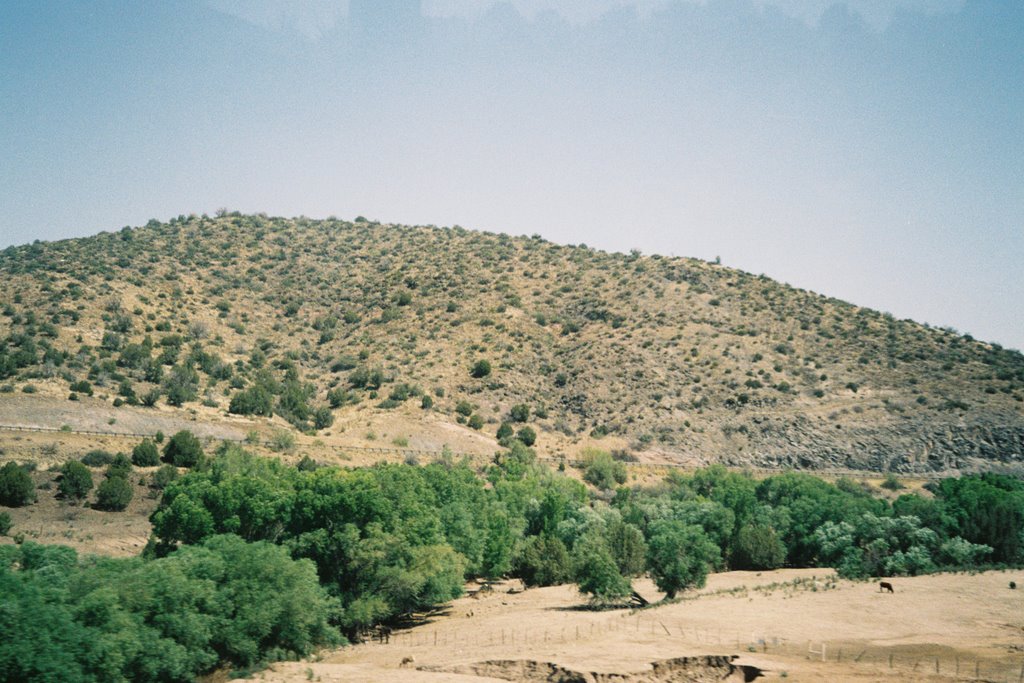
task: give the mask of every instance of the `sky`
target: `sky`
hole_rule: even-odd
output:
[[[0,3],[0,246],[83,236],[185,214],[228,210],[443,225],[544,237],[556,242],[709,259],[893,314],[1024,350],[1024,2],[1009,0],[353,0],[184,0],[161,2],[6,0]]]

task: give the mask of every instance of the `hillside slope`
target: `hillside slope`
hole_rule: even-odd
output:
[[[13,247],[0,252],[0,381],[6,391],[33,391],[62,400],[89,392],[118,403],[171,405],[182,410],[281,415],[298,428],[327,430],[367,414],[468,424],[490,437],[513,412],[537,432],[540,451],[573,455],[585,443],[688,462],[814,467],[834,466],[897,471],[1024,467],[1024,356],[1011,351],[700,260],[606,253],[579,246],[451,228],[394,226],[367,221],[289,219],[227,214],[214,217],[187,216],[87,238]]]

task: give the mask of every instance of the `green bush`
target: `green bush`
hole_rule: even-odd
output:
[[[273,395],[263,386],[255,385],[237,393],[232,397],[229,405],[228,412],[241,415],[252,415],[273,416]]]
[[[476,430],[480,430],[484,425],[484,420],[479,414],[475,413],[470,416],[467,423],[470,428]]]
[[[177,468],[170,464],[164,464],[153,474],[151,486],[156,489],[161,490],[167,487],[173,481],[178,478],[179,474]]]
[[[95,507],[102,510],[113,511],[121,511],[127,507],[133,496],[133,488],[126,478],[122,476],[113,476],[104,480],[97,489],[97,498]]]
[[[90,467],[101,467],[109,465],[114,459],[114,454],[97,448],[86,453],[80,460],[84,464]]]
[[[182,430],[173,435],[164,448],[162,460],[177,467],[191,468],[198,464],[205,454],[197,437],[188,430]]]
[[[154,443],[148,439],[144,439],[133,448],[131,462],[138,467],[150,467],[158,465],[160,461],[158,449]]]
[[[613,488],[618,484],[624,484],[627,479],[626,465],[617,461],[606,451],[595,449],[588,449],[583,452],[584,468],[583,480],[602,490],[607,490]]]
[[[531,427],[525,426],[516,432],[516,438],[526,446],[531,446],[535,444],[537,436],[536,431]]]
[[[510,418],[512,422],[525,422],[529,419],[530,409],[527,404],[515,404],[510,411]]]
[[[132,464],[128,457],[119,452],[107,468],[105,475],[107,478],[114,477],[128,477],[132,471]]]
[[[70,461],[61,466],[59,486],[58,491],[61,496],[72,501],[80,501],[86,497],[93,487],[93,479],[90,471],[82,462]]]
[[[480,359],[472,367],[470,373],[471,377],[479,379],[484,378],[490,375],[492,371],[491,365],[488,360]]]
[[[9,532],[12,525],[12,521],[9,513],[5,511],[0,512],[0,536],[6,536]]]
[[[33,503],[36,497],[35,488],[31,476],[25,469],[12,462],[7,462],[0,470],[0,504],[9,507],[20,507]]]

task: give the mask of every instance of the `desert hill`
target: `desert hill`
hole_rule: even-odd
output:
[[[535,431],[540,453],[572,455],[585,444],[680,462],[915,471],[1024,467],[1024,355],[944,329],[935,329],[702,260],[606,251],[449,227],[388,225],[367,221],[293,219],[223,213],[215,217],[191,215],[85,238],[12,247],[0,252],[0,402],[25,392],[85,406],[96,401],[202,416],[248,415],[258,420],[286,420],[297,430],[335,435],[366,418],[478,433],[489,444],[503,423]]]

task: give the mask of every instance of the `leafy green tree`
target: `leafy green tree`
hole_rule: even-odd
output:
[[[35,487],[29,473],[15,463],[8,461],[0,470],[0,505],[11,507],[19,507],[30,504],[36,500]]]
[[[606,542],[620,572],[625,576],[639,576],[645,569],[646,552],[647,548],[642,532],[635,526],[616,518],[606,526]]]
[[[582,538],[573,550],[573,574],[580,591],[591,595],[593,600],[610,601],[623,598],[631,594],[632,588],[629,580],[620,573],[614,558],[601,538],[594,536]]]
[[[171,437],[164,449],[162,460],[177,467],[191,468],[198,464],[205,454],[198,439],[191,431],[181,430]]]
[[[144,439],[133,448],[131,462],[135,465],[141,467],[151,467],[159,464],[159,453],[155,444],[150,439]]]
[[[568,582],[572,576],[572,565],[565,544],[557,537],[544,534],[537,536],[528,536],[519,551],[514,563],[514,574],[522,579],[527,586],[543,586],[556,585]]]
[[[58,489],[61,496],[72,501],[80,501],[86,497],[93,487],[93,480],[90,470],[80,462],[74,461],[68,461],[61,468]]]
[[[737,569],[762,570],[769,570],[778,568],[784,563],[786,548],[772,527],[764,524],[752,524],[748,523],[741,528],[738,534],[730,565]]]
[[[703,587],[710,567],[719,555],[719,549],[707,536],[701,528],[674,520],[661,520],[652,525],[650,537],[648,541],[648,566],[658,588],[666,594],[667,599],[673,599],[679,591],[692,587]]]

